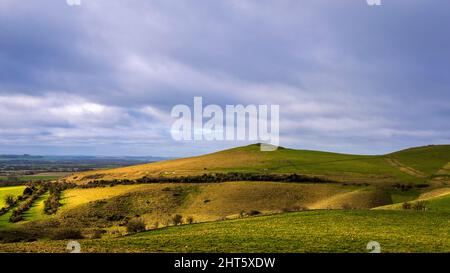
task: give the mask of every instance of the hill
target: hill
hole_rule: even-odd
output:
[[[366,248],[368,242],[373,241],[380,242],[382,253],[395,252],[450,252],[450,237],[444,235],[450,233],[450,225],[448,225],[448,213],[430,212],[380,211],[332,211],[326,210],[291,213],[235,220],[177,226],[153,230],[129,236],[114,238],[107,237],[95,240],[79,240],[82,247],[82,252],[141,252],[153,253],[160,252],[215,252],[249,253],[352,252],[356,253],[369,252]],[[0,252],[65,252],[67,240],[55,241],[43,240],[30,243],[14,243],[0,244]]]
[[[319,184],[297,183],[267,182],[243,182],[208,183],[200,184],[186,183],[126,185],[83,189],[77,188],[64,191],[61,201],[63,205],[55,216],[50,217],[44,214],[40,199],[26,214],[25,222],[16,224],[3,225],[3,228],[10,227],[22,227],[29,230],[39,230],[43,226],[48,226],[49,221],[65,227],[87,229],[100,227],[116,232],[123,232],[122,223],[138,216],[144,221],[149,228],[158,223],[159,227],[170,225],[173,216],[177,214],[182,215],[185,221],[189,216],[196,222],[205,222],[239,218],[247,214],[270,214],[311,209],[368,209],[392,203],[389,195],[371,186],[346,186],[338,184]],[[8,215],[3,215],[0,219],[7,223]],[[42,220],[37,222],[29,222],[32,220]]]
[[[444,188],[439,188],[422,194],[417,198],[409,201],[408,203],[413,204],[417,202],[421,201],[425,202],[426,210],[431,211],[435,211],[450,212],[450,187],[446,187]],[[382,206],[373,209],[392,210],[402,210],[404,202],[398,203]]]
[[[200,156],[159,162],[120,168],[77,173],[64,179],[65,181],[81,184],[95,180],[136,179],[144,177],[164,177],[197,175],[208,173],[218,173],[241,172],[279,174],[295,173],[326,178],[343,182],[386,183],[423,183],[432,182],[440,185],[449,182],[446,165],[450,163],[450,145],[443,145],[429,146],[409,149],[390,154],[373,156],[344,154],[326,152],[281,148],[272,152],[261,152],[258,144],[255,144]]]

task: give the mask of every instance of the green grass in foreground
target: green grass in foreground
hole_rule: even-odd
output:
[[[367,252],[366,246],[369,241],[377,241],[381,244],[382,252],[450,252],[450,214],[441,212],[385,211],[311,211],[245,219],[179,226],[150,231],[130,236],[112,239],[88,240],[80,240],[83,252],[234,252],[257,252]],[[64,252],[67,241],[40,241],[31,243],[0,244],[0,251],[27,252]]]

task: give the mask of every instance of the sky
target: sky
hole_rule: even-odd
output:
[[[0,154],[180,156],[196,155],[247,144],[233,141],[174,141],[170,132],[174,119],[170,116],[172,107],[179,104],[192,105],[194,96],[202,96],[205,104],[257,104],[280,105],[280,145],[286,147],[363,154],[381,154],[409,147],[433,144],[450,144],[450,0],[383,0],[381,6],[369,6],[365,0],[328,1],[322,0],[224,0],[220,1],[198,0],[81,0],[81,6],[70,6],[63,0],[0,0]]]

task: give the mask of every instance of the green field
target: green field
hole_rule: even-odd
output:
[[[19,176],[13,179],[17,179],[17,181],[24,182],[46,181],[51,181],[56,180],[62,177],[64,175],[26,175],[22,176]],[[11,181],[11,178],[6,176],[0,176],[0,183],[3,181]]]
[[[25,186],[15,186],[13,187],[0,187],[0,208],[4,207],[5,205],[5,197],[9,195],[18,196],[22,194],[25,188]]]
[[[382,211],[311,211],[226,221],[179,226],[150,231],[130,236],[92,240],[80,240],[83,252],[231,252],[235,253],[242,252],[266,253],[283,252],[367,252],[366,246],[369,241],[376,241],[380,243],[382,252],[450,252],[450,218],[448,213],[428,212]],[[31,243],[0,244],[0,251],[5,252],[11,251],[30,252],[64,252],[67,241],[40,241]]]

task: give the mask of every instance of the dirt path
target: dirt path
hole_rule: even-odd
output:
[[[417,177],[422,178],[426,177],[426,175],[420,171],[415,169],[414,168],[403,165],[402,163],[392,158],[387,158],[388,163],[395,167],[396,167],[401,171],[410,175]]]
[[[436,174],[441,175],[450,175],[450,162],[448,163],[437,172]]]

